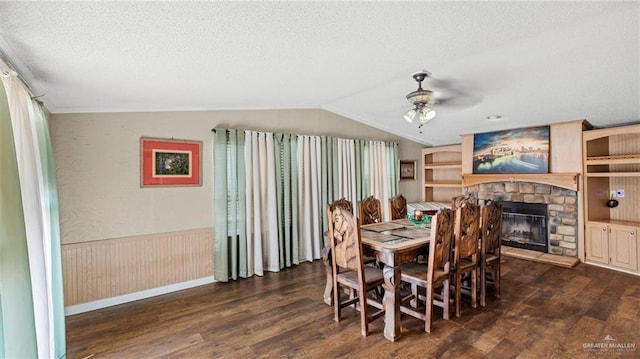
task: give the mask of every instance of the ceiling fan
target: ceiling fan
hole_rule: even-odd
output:
[[[461,106],[466,107],[474,105],[481,101],[481,97],[476,95],[470,95],[465,92],[455,89],[451,80],[435,80],[427,70],[422,70],[411,75],[418,84],[418,89],[406,95],[407,100],[414,106],[403,116],[410,124],[417,116],[420,123],[418,129],[435,117],[436,113],[434,109],[434,105],[438,107],[445,105],[449,107],[453,106],[457,107]],[[429,78],[430,84],[436,87],[435,91],[422,88],[422,82]]]
[[[419,114],[420,124],[418,128],[420,128],[435,117],[436,113],[430,106],[434,101],[434,93],[430,90],[426,90],[422,88],[422,83],[426,77],[431,75],[428,71],[424,70],[423,71],[416,73],[412,76],[418,83],[418,89],[406,95],[407,100],[415,106],[407,112],[404,117],[408,122],[412,123],[415,117]]]

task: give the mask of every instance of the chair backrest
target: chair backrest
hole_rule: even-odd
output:
[[[479,249],[480,231],[480,207],[476,204],[472,202],[466,202],[461,207],[456,210],[456,216],[454,233],[455,239],[454,249],[455,253],[455,260],[454,265],[458,266],[458,261],[463,258],[469,259],[477,263],[477,254]]]
[[[468,195],[463,194],[452,198],[452,207],[451,207],[454,211],[461,207],[466,203],[471,203],[478,204],[477,200],[473,198]]]
[[[503,207],[502,203],[494,201],[490,201],[482,208],[481,231],[481,249],[482,253],[490,253],[494,252],[500,248],[501,244],[502,221]]]
[[[359,229],[356,219],[350,211],[341,207],[336,207],[332,210],[328,210],[329,225],[328,236],[332,251],[333,262],[335,266],[356,271],[361,274],[363,270],[361,243]]]
[[[391,216],[391,220],[400,219],[406,218],[407,214],[407,202],[405,197],[401,194],[397,194],[397,195],[393,197],[389,200],[390,208],[389,206]]]
[[[454,238],[454,224],[455,220],[453,211],[449,209],[442,209],[432,218],[428,266],[428,277],[432,280],[436,269],[449,274],[453,236]]]
[[[371,196],[359,202],[359,219],[362,225],[374,223],[378,223],[383,221],[382,215],[382,211],[381,202],[373,196]]]
[[[332,210],[337,207],[338,207],[349,210],[352,213],[354,213],[354,210],[352,202],[348,201],[345,197],[343,197],[339,199],[330,204],[330,210]]]

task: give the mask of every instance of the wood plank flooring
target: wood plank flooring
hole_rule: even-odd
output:
[[[372,323],[370,336],[360,336],[359,314],[355,311],[346,310],[340,324],[333,321],[333,308],[324,304],[322,297],[325,281],[325,272],[322,262],[306,263],[280,272],[229,283],[216,283],[118,306],[67,317],[67,358],[384,358],[565,358],[640,357],[640,277],[583,264],[569,268],[505,257],[503,261],[502,299],[490,297],[487,308],[463,306],[463,316],[449,321],[436,320],[430,334],[423,331],[423,323],[408,316],[402,316],[402,338],[393,344],[383,338],[383,318]]]

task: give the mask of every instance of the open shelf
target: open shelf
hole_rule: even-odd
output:
[[[454,168],[462,168],[462,162],[461,161],[457,162],[447,162],[424,164],[425,169],[433,169]]]
[[[422,150],[423,180],[423,201],[429,202],[438,201],[450,202],[452,198],[462,193],[462,184],[460,175],[462,171],[462,153],[460,144],[425,148]]]
[[[449,181],[447,182],[443,181],[439,181],[437,182],[425,182],[425,186],[430,187],[460,187],[462,186],[462,182],[458,181]]]
[[[594,156],[586,158],[586,165],[599,165],[622,164],[640,164],[640,154],[631,154],[629,155],[622,155],[600,156]]]

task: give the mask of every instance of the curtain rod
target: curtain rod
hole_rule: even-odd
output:
[[[355,140],[357,139],[349,138],[345,138],[337,137],[330,135],[303,135],[290,133],[278,132],[284,136],[286,134],[290,134],[296,136],[318,136],[333,137],[339,139],[344,139]],[[391,140],[378,140],[364,139],[361,138],[356,140],[372,141],[389,142],[390,142],[396,145],[397,146],[399,146],[399,143],[395,141]],[[266,133],[268,133],[264,131],[260,131],[243,129],[239,129],[237,130],[248,131],[259,132]],[[217,133],[217,128],[213,128],[212,127],[211,132],[216,133]],[[267,132],[275,135],[277,133],[275,132]]]
[[[10,71],[12,71],[19,80],[20,80],[27,90],[29,94],[31,99],[35,100],[42,105],[42,102],[38,99],[46,94],[35,95],[35,93],[29,84],[24,78],[16,69],[12,62],[9,60],[7,55],[0,48],[0,60],[4,68],[5,67]],[[5,71],[3,68],[3,72]]]

